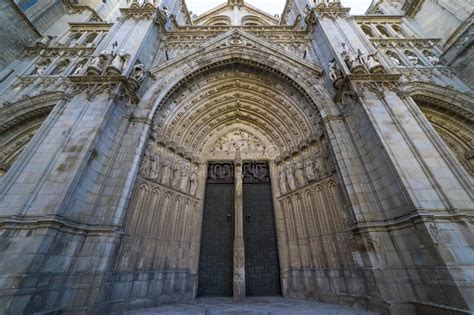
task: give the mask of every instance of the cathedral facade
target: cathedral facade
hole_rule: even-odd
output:
[[[231,0],[199,16],[188,11],[184,0],[56,0],[34,1],[5,0],[0,8],[0,314],[51,312],[96,314],[111,313],[204,297],[228,296],[240,301],[251,296],[279,296],[315,300],[377,311],[383,314],[467,314],[474,309],[474,255],[473,218],[474,130],[472,7],[469,1],[431,0],[374,0],[365,15],[355,16],[337,0],[287,0],[283,13],[273,16],[239,0]]]

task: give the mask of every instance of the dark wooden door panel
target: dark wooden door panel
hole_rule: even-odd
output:
[[[198,296],[203,297],[233,296],[233,249],[234,227],[233,213],[234,211],[234,201],[233,166],[230,170],[228,165],[224,165],[220,164],[217,166],[213,164],[209,166],[205,197],[201,238],[201,244],[199,266]]]
[[[268,168],[268,164],[249,165],[247,162],[244,166],[243,205],[244,209],[244,228],[245,250],[246,274],[246,296],[274,296],[281,295],[280,276],[275,222],[271,187]]]

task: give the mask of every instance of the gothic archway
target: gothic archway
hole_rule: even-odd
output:
[[[135,115],[141,114],[150,120],[150,131],[144,145],[139,173],[124,222],[126,235],[122,243],[116,266],[117,272],[124,273],[136,270],[145,273],[164,274],[172,279],[170,289],[184,296],[192,297],[196,294],[207,163],[211,161],[233,159],[237,147],[241,148],[242,160],[266,160],[270,166],[275,222],[277,233],[282,292],[284,296],[297,296],[338,295],[336,288],[318,287],[317,281],[330,281],[331,275],[320,271],[354,266],[351,250],[356,246],[348,230],[348,214],[336,168],[324,120],[339,113],[319,86],[320,69],[299,60],[290,60],[287,54],[275,57],[279,52],[264,53],[265,46],[259,47],[247,35],[236,38],[233,32],[220,40],[213,43],[217,48],[204,48],[204,52],[196,52],[200,57],[185,55],[179,63],[173,62],[151,71],[157,79],[154,85],[144,97]]]
[[[448,89],[444,87],[426,83],[414,83],[406,86],[407,90],[428,120],[436,131],[453,153],[464,168],[469,174],[474,175],[474,114],[472,109],[474,105],[472,98],[465,94]]]
[[[62,99],[62,95],[55,95],[47,94],[45,95],[22,99],[22,100],[3,108],[0,112],[0,147],[0,176],[4,175],[20,155],[41,126],[58,101]]]

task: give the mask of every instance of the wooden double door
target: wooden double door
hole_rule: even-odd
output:
[[[233,162],[209,163],[204,205],[199,266],[199,273],[198,296],[205,297],[233,296],[233,269],[235,216],[234,212],[235,198],[235,174]],[[243,203],[243,220],[245,255],[245,280],[246,296],[277,296],[281,294],[277,241],[269,166],[267,162],[244,162],[242,167],[243,185],[242,195]]]

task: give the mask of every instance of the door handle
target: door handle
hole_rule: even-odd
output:
[[[232,216],[233,215],[229,214],[227,216],[227,222],[231,222],[232,220]]]
[[[247,215],[246,218],[248,223],[252,222],[251,221],[251,215]]]

